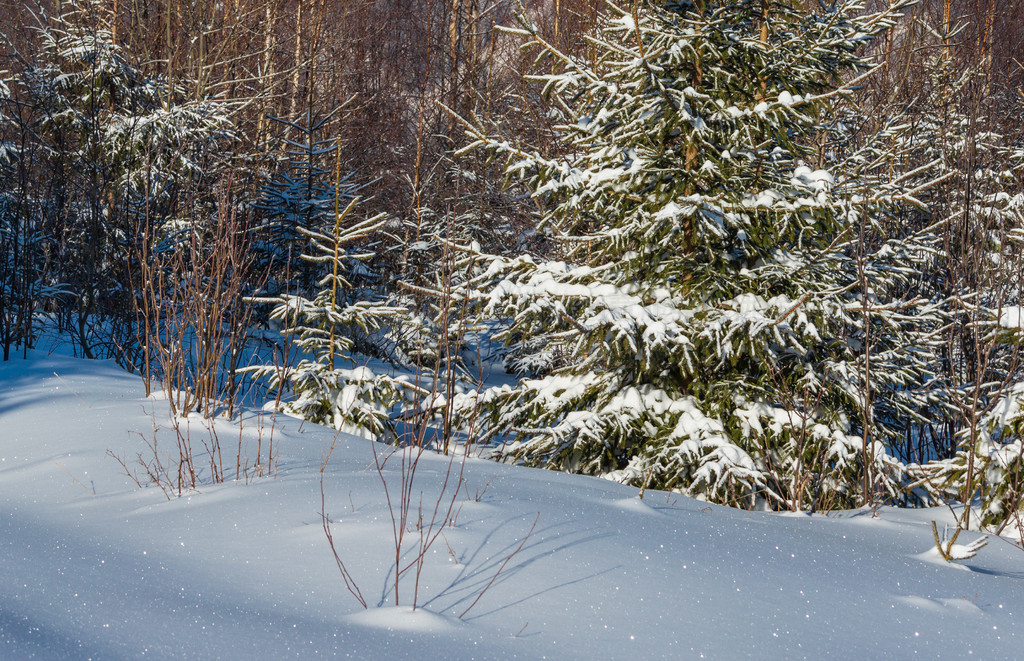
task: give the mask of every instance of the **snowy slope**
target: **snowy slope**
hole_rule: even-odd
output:
[[[641,502],[635,489],[596,479],[468,460],[455,520],[429,552],[417,594],[421,609],[393,608],[393,530],[370,442],[342,436],[325,471],[326,501],[338,550],[371,608],[365,612],[346,590],[321,528],[319,468],[335,433],[278,417],[273,439],[279,456],[276,476],[212,485],[169,501],[157,487],[138,488],[106,451],[133,458],[167,419],[166,403],[145,397],[141,382],[110,364],[36,355],[31,360],[0,363],[0,659],[274,659],[295,658],[416,659],[964,658],[1011,659],[1022,655],[1016,631],[1024,622],[1024,550],[996,539],[974,559],[953,567],[933,561],[931,519],[948,520],[948,511],[883,511],[878,519],[863,511],[819,517],[746,513],[650,491]],[[430,454],[423,456],[412,492],[430,516],[449,460]],[[256,443],[269,441],[250,416],[243,428],[221,421],[218,434],[227,454],[241,441],[243,458],[254,458]],[[536,519],[536,528],[464,619],[458,619],[525,537]],[[395,496],[401,457],[392,457],[383,469]],[[410,571],[402,577],[402,604],[411,603],[415,579]],[[161,451],[174,447],[174,434],[165,427],[155,434]],[[419,538],[411,521],[407,544]],[[234,456],[224,462],[234,477]]]

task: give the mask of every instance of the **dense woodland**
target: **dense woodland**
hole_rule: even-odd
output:
[[[5,361],[56,335],[83,357],[115,360],[168,392],[179,413],[232,414],[244,396],[262,388],[279,409],[365,436],[400,441],[408,420],[433,420],[438,450],[468,441],[497,459],[586,473],[744,507],[815,510],[867,505],[977,502],[985,526],[1018,525],[1024,494],[1024,371],[1019,361],[1024,246],[1024,7],[1016,0],[845,1],[514,0],[0,0],[0,343]],[[497,365],[520,380],[487,388],[485,369]],[[368,369],[368,357],[394,370]]]

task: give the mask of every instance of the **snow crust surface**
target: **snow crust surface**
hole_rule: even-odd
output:
[[[133,459],[155,435],[160,453],[174,449],[165,400],[145,397],[141,382],[110,364],[38,355],[0,365],[0,659],[612,659],[1019,658],[1024,604],[1024,551],[996,538],[973,559],[952,566],[932,558],[931,520],[950,521],[947,510],[848,512],[809,516],[736,511],[657,491],[645,493],[605,480],[468,460],[453,522],[427,555],[413,611],[413,580],[402,576],[399,607],[394,604],[394,542],[389,512],[369,441],[341,435],[325,472],[325,499],[337,548],[371,608],[365,611],[345,589],[321,528],[319,470],[335,432],[280,416],[275,423],[276,476],[234,481],[233,454],[226,482],[167,499],[157,487],[138,488],[106,451]],[[221,420],[216,430],[227,455],[241,442],[241,457],[253,461],[258,441],[265,453],[269,431],[248,414],[242,426]],[[413,491],[429,518],[450,459],[429,453],[422,457]],[[390,486],[398,486],[398,456],[383,469]],[[498,570],[537,520],[536,529],[499,574]],[[464,618],[459,617],[497,573],[497,579]],[[197,444],[204,438],[201,425],[190,423]],[[418,534],[410,523],[409,549]],[[978,534],[962,533],[965,544]]]

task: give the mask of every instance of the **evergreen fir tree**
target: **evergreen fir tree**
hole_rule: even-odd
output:
[[[297,365],[265,366],[248,370],[269,380],[273,390],[288,390],[294,399],[282,403],[281,410],[304,419],[375,440],[393,440],[397,434],[389,415],[390,409],[400,403],[407,394],[418,391],[415,385],[404,379],[375,373],[367,367],[354,364],[352,336],[357,333],[373,333],[388,325],[399,323],[406,311],[380,300],[361,298],[368,293],[354,284],[362,270],[360,263],[372,257],[374,253],[359,249],[358,242],[381,227],[385,221],[383,214],[345,227],[345,222],[358,203],[358,198],[352,199],[342,211],[338,195],[333,226],[327,233],[299,227],[298,231],[309,241],[313,254],[301,257],[320,269],[325,267],[326,275],[319,281],[320,291],[311,299],[298,295],[285,294],[272,298],[257,299],[263,303],[277,303],[270,317],[284,323],[283,333],[294,337],[294,344],[302,353]]]
[[[949,241],[953,245],[938,283],[943,293],[949,332],[939,352],[942,367],[936,385],[944,391],[946,404],[931,423],[947,430],[947,441],[909,468],[920,487],[938,502],[955,501],[980,504],[982,525],[1000,527],[1014,521],[1019,525],[1018,514],[1023,505],[1020,399],[1023,392],[1024,372],[1020,369],[1022,283],[1021,266],[1024,262],[1024,189],[1022,185],[1024,150],[993,129],[992,117],[972,103],[973,71],[955,74],[949,46],[954,35],[938,30],[932,32],[947,45],[932,61],[927,111],[917,136],[921,152],[940,160],[947,180],[931,206],[933,213],[949,224]],[[970,509],[965,507],[961,526],[970,524]]]
[[[832,506],[859,503],[865,461],[875,464],[874,480],[892,480],[884,448],[871,433],[872,452],[864,453],[862,426],[872,424],[860,386],[857,351],[848,334],[865,307],[849,265],[859,217],[876,215],[888,199],[864,195],[864,183],[822,170],[811,146],[824,129],[819,118],[872,66],[857,51],[894,24],[901,2],[873,14],[860,2],[845,2],[812,14],[790,3],[680,1],[613,4],[605,31],[591,40],[597,54],[593,64],[568,57],[543,40],[526,19],[516,33],[556,63],[556,73],[537,77],[563,116],[561,131],[569,157],[557,159],[486,136],[467,122],[474,144],[508,159],[508,173],[523,177],[548,210],[541,223],[563,246],[565,262],[498,258],[475,283],[484,314],[513,320],[512,332],[524,338],[542,334],[574,361],[547,376],[483,395],[492,410],[491,433],[513,432],[503,455],[529,464],[600,475],[639,485],[675,489],[720,502],[802,508],[830,497]],[[870,304],[873,315],[886,300]]]
[[[1020,366],[1020,349],[1024,340],[1024,306],[1020,265],[1024,264],[1024,190],[1021,185],[1024,159],[1024,148],[990,146],[986,166],[962,175],[981,191],[963,215],[981,225],[973,230],[980,237],[976,249],[981,252],[980,267],[987,271],[984,280],[997,286],[961,292],[960,299],[970,301],[968,332],[976,335],[983,354],[977,376],[968,375],[946,387],[955,388],[958,401],[974,404],[957,412],[965,419],[958,428],[956,452],[949,457],[938,457],[911,469],[919,482],[938,502],[963,500],[980,503],[981,524],[1001,529],[1009,523],[1021,528],[1020,513],[1024,508],[1024,371]],[[973,357],[958,357],[966,362]]]
[[[402,276],[395,298],[412,312],[398,347],[408,364],[437,373],[456,374],[474,380],[481,376],[479,361],[499,361],[505,351],[490,340],[495,320],[482,324],[470,318],[462,292],[481,264],[474,259],[460,260],[458,245],[472,246],[474,252],[484,251],[489,254],[519,254],[523,249],[521,231],[524,221],[519,205],[509,200],[500,187],[501,171],[492,164],[463,158],[462,166],[450,163],[441,182],[428,181],[427,185],[442,189],[439,209],[423,206],[416,208],[414,217],[406,222],[405,234],[409,238],[402,243]]]
[[[262,257],[263,266],[269,269],[274,278],[270,285],[276,291],[288,289],[306,295],[313,291],[320,274],[316,273],[316,262],[301,257],[310,254],[312,243],[305,232],[329,232],[336,195],[347,203],[357,196],[358,188],[345,177],[332,181],[330,169],[323,166],[322,161],[337,152],[338,146],[335,138],[324,139],[320,137],[324,128],[336,111],[317,119],[309,109],[302,122],[270,117],[286,131],[297,135],[295,140],[283,136],[285,159],[283,171],[263,188],[257,208],[263,212],[264,222],[256,229],[259,240],[257,247]],[[294,282],[284,282],[287,276]]]
[[[19,61],[20,67],[9,83],[30,120],[31,146],[45,156],[38,162],[49,174],[43,215],[48,224],[45,233],[54,238],[47,250],[49,272],[41,275],[43,286],[63,285],[77,303],[78,342],[84,355],[93,355],[92,347],[106,343],[91,336],[91,329],[101,319],[131,314],[132,304],[123,298],[131,291],[129,271],[144,233],[169,238],[192,221],[209,218],[213,205],[212,195],[184,195],[216,180],[224,171],[218,150],[232,138],[228,107],[214,99],[192,97],[184,85],[146,74],[114,39],[106,23],[107,7],[94,0],[74,0],[61,4],[62,13],[39,27],[39,51],[32,60]],[[126,336],[114,342],[123,347],[130,341]]]

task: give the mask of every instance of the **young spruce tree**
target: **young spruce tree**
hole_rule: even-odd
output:
[[[860,218],[877,213],[886,202],[864,194],[865,183],[825,169],[813,146],[831,106],[872,68],[859,50],[895,23],[902,1],[877,12],[867,12],[864,2],[848,1],[807,13],[801,3],[753,1],[727,2],[678,0],[610,3],[605,29],[591,40],[596,56],[587,62],[559,53],[525,18],[513,32],[554,62],[555,73],[536,77],[562,117],[563,158],[549,158],[529,148],[490,138],[467,121],[473,144],[508,160],[508,174],[521,176],[547,211],[541,227],[560,244],[565,261],[496,258],[474,284],[484,314],[512,320],[511,338],[543,337],[573,358],[569,366],[483,395],[491,411],[491,433],[513,432],[504,456],[530,464],[605,476],[632,484],[679,490],[709,500],[747,506],[806,508],[828,497],[830,506],[860,504],[863,474],[882,484],[887,478],[884,449],[863,432],[872,400],[861,393],[857,343],[848,340],[865,313],[851,256]]]
[[[256,300],[277,305],[269,316],[283,323],[283,333],[294,338],[294,344],[302,354],[298,365],[262,366],[248,370],[270,381],[271,388],[292,396],[281,404],[281,410],[313,422],[332,426],[336,429],[373,440],[390,441],[397,437],[388,411],[401,401],[404,393],[419,390],[407,380],[375,373],[366,366],[355,364],[353,336],[373,333],[406,317],[406,309],[386,304],[356,283],[365,269],[361,263],[373,257],[373,253],[359,248],[359,242],[385,224],[384,214],[350,224],[348,219],[360,200],[352,198],[342,210],[339,190],[336,194],[333,224],[320,232],[299,226],[297,231],[308,240],[313,253],[300,256],[314,272],[320,273],[319,290],[313,298],[287,294]]]

